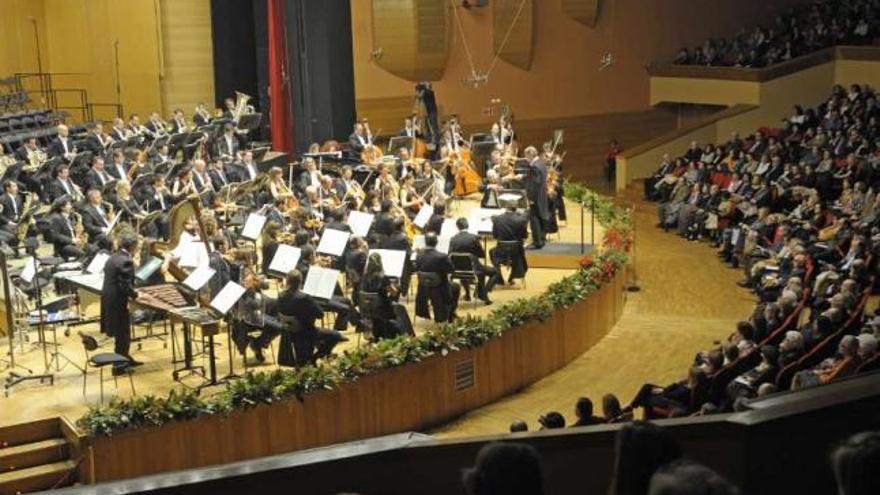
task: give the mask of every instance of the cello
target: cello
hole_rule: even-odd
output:
[[[471,159],[470,150],[466,148],[462,148],[457,152],[450,152],[449,156],[450,162],[454,176],[454,188],[453,193],[460,197],[469,195],[479,191],[482,180],[479,174],[473,169]]]

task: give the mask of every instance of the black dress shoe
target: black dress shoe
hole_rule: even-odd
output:
[[[542,249],[543,245],[537,244],[531,244],[525,249],[532,250],[538,250]]]
[[[492,302],[489,298],[484,298],[482,299],[481,299],[487,306],[493,304],[493,300]]]
[[[131,372],[132,370],[131,368],[127,367],[113,367],[112,370],[112,376],[116,377],[117,376],[123,376]]]
[[[130,361],[129,366],[131,367],[135,367],[142,366],[144,363],[140,361],[133,359],[130,358]]]

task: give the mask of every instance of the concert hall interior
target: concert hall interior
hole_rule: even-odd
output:
[[[880,2],[876,0],[9,0],[0,0],[0,376],[0,495],[52,491],[71,494],[303,493],[525,495],[597,493],[619,494],[880,494],[880,104]]]

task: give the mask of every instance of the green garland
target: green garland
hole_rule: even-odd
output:
[[[372,343],[344,352],[336,358],[322,364],[295,369],[280,369],[268,372],[250,372],[240,379],[229,383],[223,392],[204,398],[191,391],[180,392],[173,390],[164,398],[148,395],[125,400],[115,399],[106,405],[94,406],[76,422],[78,427],[90,436],[108,436],[121,431],[146,427],[154,427],[207,415],[228,414],[236,410],[293,399],[302,400],[309,394],[317,391],[334,389],[340,385],[386,369],[423,361],[433,356],[443,356],[463,349],[476,348],[512,329],[534,321],[546,321],[556,310],[569,307],[584,299],[610,281],[627,262],[632,239],[632,221],[629,210],[620,210],[611,202],[579,184],[568,182],[565,188],[566,198],[594,209],[597,221],[605,228],[603,252],[596,256],[587,256],[582,259],[580,268],[570,275],[550,285],[543,294],[520,299],[501,305],[484,317],[467,316],[452,323],[440,324],[416,337],[404,336]]]

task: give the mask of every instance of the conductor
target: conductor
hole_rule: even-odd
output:
[[[131,254],[136,248],[138,240],[134,235],[127,234],[120,237],[118,251],[110,256],[105,266],[101,302],[100,332],[115,338],[114,353],[130,358],[130,366],[137,366],[143,364],[130,357],[131,327],[128,300],[137,298],[137,294],[133,288],[134,274],[134,262]],[[113,368],[113,375],[121,375],[129,365],[120,365]]]
[[[527,196],[530,203],[529,220],[532,236],[532,243],[527,249],[542,249],[546,241],[546,227],[549,220],[549,203],[547,193],[546,182],[548,173],[545,163],[540,157],[536,148],[530,146],[524,150],[524,156],[529,162],[529,174],[526,185]]]

